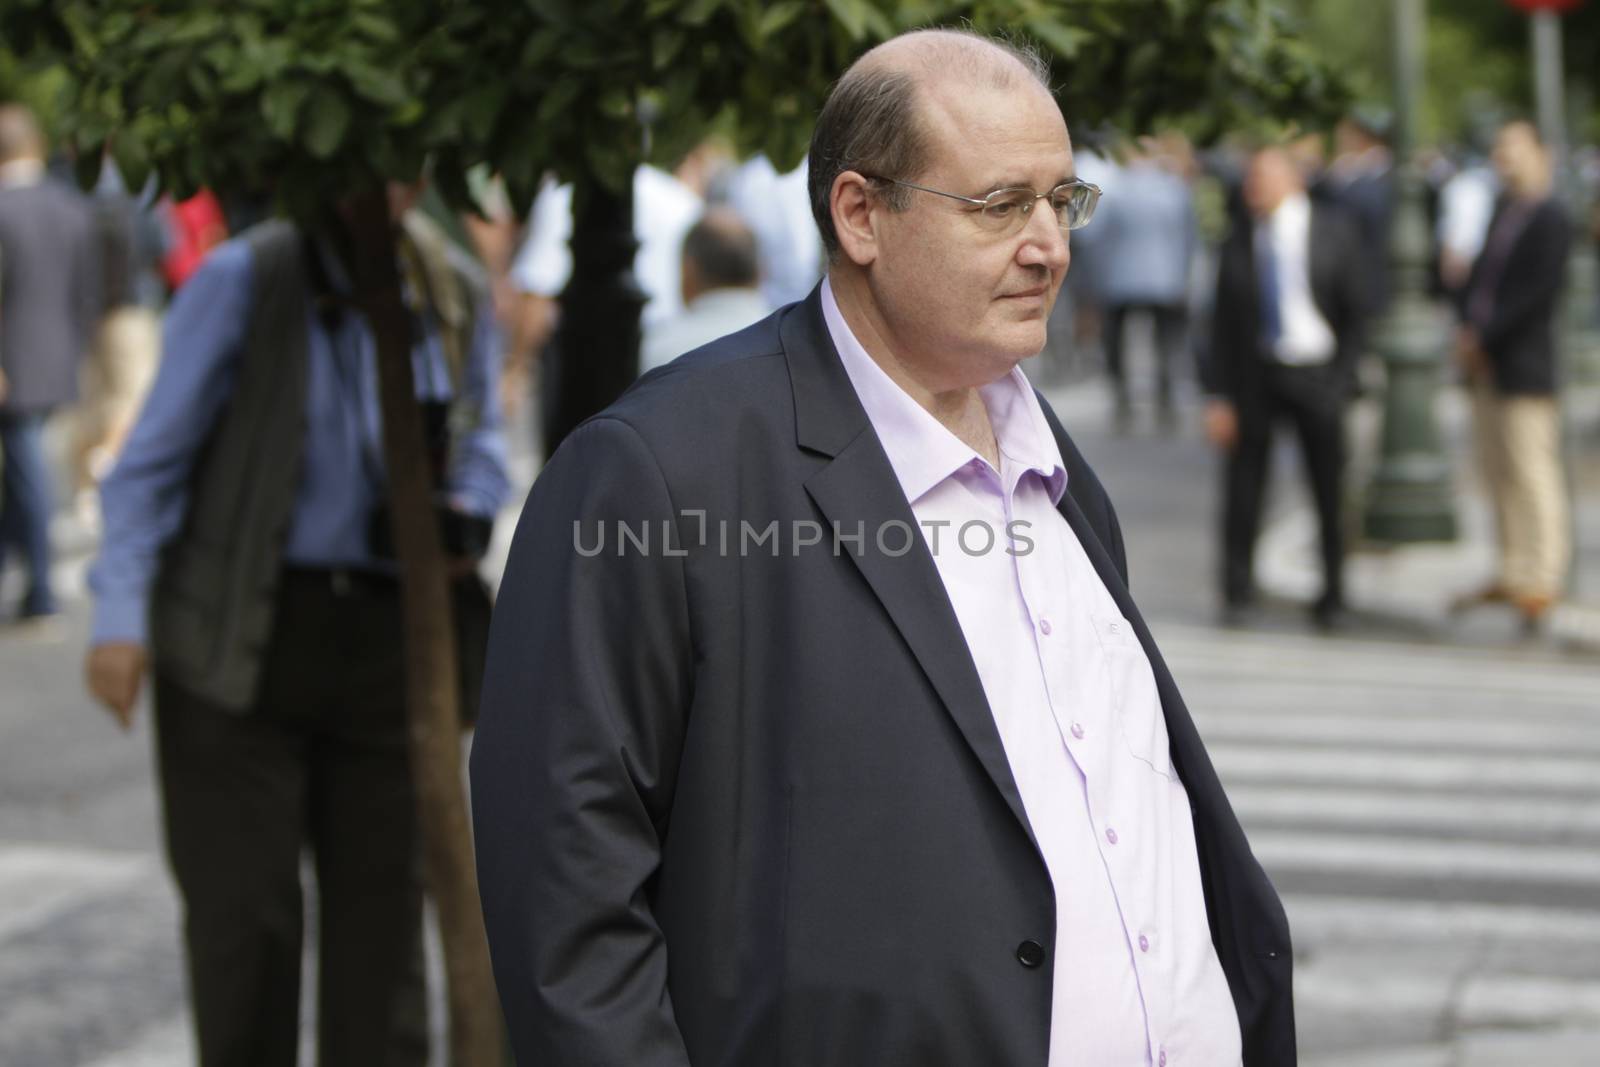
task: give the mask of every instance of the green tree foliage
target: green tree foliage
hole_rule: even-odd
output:
[[[516,207],[526,209],[544,172],[621,187],[637,160],[673,161],[713,124],[733,131],[740,147],[791,164],[803,154],[811,122],[830,83],[852,58],[877,41],[912,26],[963,24],[1029,38],[1046,48],[1065,111],[1075,127],[1110,123],[1134,131],[1177,119],[1205,138],[1264,117],[1323,116],[1341,100],[1340,85],[1306,42],[1290,36],[1274,5],[1252,0],[585,0],[237,0],[226,7],[196,0],[8,0],[0,33],[19,53],[58,60],[76,76],[64,124],[88,169],[109,138],[119,165],[134,185],[152,168],[178,196],[200,187],[269,192],[294,213],[313,210],[337,192],[419,175],[426,160],[447,201],[468,203],[463,173],[480,162],[504,175]]]
[[[1424,144],[1466,140],[1485,109],[1505,113],[1532,114],[1534,78],[1531,53],[1529,18],[1501,0],[1470,3],[1433,1],[1427,5],[1423,98],[1420,103],[1420,135]],[[1352,18],[1355,7],[1349,0],[1285,0],[1285,7],[1304,36],[1317,42],[1321,56],[1345,74],[1357,101],[1387,106],[1392,102],[1394,65],[1392,0],[1370,6],[1370,17]],[[1568,78],[1587,82],[1594,93],[1595,57],[1600,55],[1600,4],[1590,3],[1563,17],[1564,59]],[[1600,113],[1596,113],[1570,131],[1575,140],[1600,136]]]

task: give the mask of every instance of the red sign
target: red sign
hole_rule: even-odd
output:
[[[1524,12],[1531,13],[1546,11],[1561,13],[1572,11],[1582,5],[1583,0],[1506,0],[1510,6]]]

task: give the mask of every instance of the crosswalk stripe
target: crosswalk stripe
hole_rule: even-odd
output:
[[[38,925],[49,916],[95,894],[106,893],[159,872],[159,867],[148,857],[137,854],[123,854],[53,846],[25,844],[0,846],[0,902],[5,902],[0,914],[0,942],[20,931]]]
[[[1296,992],[1315,1000],[1325,1008],[1370,1017],[1429,1009],[1443,1001],[1452,1003],[1457,1027],[1536,1026],[1580,1022],[1600,1023],[1600,982],[1520,975],[1472,974],[1460,978],[1451,974],[1390,973],[1365,975],[1311,965],[1296,971]]]
[[[1504,904],[1286,893],[1283,898],[1295,942],[1346,943],[1359,940],[1412,945],[1421,942],[1501,941],[1530,945],[1558,946],[1591,954],[1600,952],[1600,912],[1571,909]]]
[[[1208,742],[1225,741],[1288,743],[1310,746],[1327,745],[1368,745],[1385,749],[1468,750],[1538,754],[1579,754],[1600,759],[1600,728],[1576,724],[1533,724],[1509,715],[1497,721],[1475,724],[1465,730],[1458,719],[1431,714],[1424,716],[1352,716],[1321,711],[1294,715],[1243,714],[1231,709],[1226,711],[1211,711],[1203,716],[1204,734]]]
[[[1396,690],[1423,689],[1439,693],[1474,692],[1509,696],[1522,701],[1541,698],[1571,700],[1600,714],[1600,667],[1564,659],[1531,658],[1513,661],[1472,650],[1436,647],[1398,647],[1380,642],[1253,634],[1225,634],[1188,628],[1163,626],[1155,633],[1163,656],[1182,686],[1194,679],[1219,678],[1245,689],[1266,682],[1334,682],[1343,687],[1378,687],[1393,694]]]
[[[1248,825],[1285,827],[1377,829],[1402,826],[1411,832],[1458,837],[1489,837],[1512,834],[1536,843],[1563,843],[1600,850],[1600,799],[1544,798],[1489,796],[1477,790],[1453,794],[1430,792],[1421,794],[1385,789],[1355,791],[1321,788],[1272,788],[1249,785],[1233,785],[1228,796],[1240,818]]]
[[[1273,831],[1254,832],[1250,839],[1257,857],[1270,868],[1406,876],[1420,878],[1487,878],[1516,883],[1550,883],[1594,889],[1594,905],[1600,909],[1600,853],[1560,846],[1448,841],[1424,837],[1386,837],[1301,831]]]
[[[1244,782],[1361,787],[1403,787],[1412,789],[1513,790],[1530,794],[1568,794],[1600,798],[1600,761],[1548,756],[1503,757],[1489,754],[1402,753],[1353,747],[1307,749],[1281,746],[1223,743],[1210,746],[1211,757],[1225,783]]]

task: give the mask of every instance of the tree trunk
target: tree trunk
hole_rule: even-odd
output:
[[[562,439],[582,422],[614,401],[637,377],[640,341],[640,312],[646,300],[632,272],[638,245],[633,232],[634,201],[631,187],[617,194],[593,179],[574,184],[571,277],[563,294],[553,364],[545,364],[544,387],[552,392],[545,410],[545,456],[552,455]]]
[[[435,514],[434,489],[413,375],[411,318],[403,302],[396,259],[397,229],[390,217],[386,192],[380,187],[355,199],[349,214],[351,270],[358,304],[375,338],[393,539],[400,568],[410,757],[423,841],[426,883],[436,909],[442,939],[448,988],[450,1064],[454,1067],[487,1067],[504,1061],[503,1026],[491,970],[474,865],[470,827],[462,776],[457,654],[446,561]]]

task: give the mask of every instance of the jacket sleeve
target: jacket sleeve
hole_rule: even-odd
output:
[[[91,643],[117,641],[146,642],[148,593],[155,578],[161,549],[180,530],[188,509],[190,474],[232,391],[249,320],[255,274],[248,243],[239,239],[216,248],[174,299],[163,327],[161,367],[116,464],[100,488],[105,532],[98,557],[89,571],[89,585],[96,598]]]
[[[530,493],[513,544],[493,619],[479,723],[471,757],[471,785],[480,889],[496,980],[518,1063],[572,1067],[689,1067],[667,988],[668,950],[650,902],[673,794],[691,692],[692,662],[686,582],[676,528],[670,546],[661,542],[674,517],[665,479],[642,438],[628,423],[604,415],[578,428],[556,453]],[[620,536],[649,537],[647,552]]]
[[[1243,254],[1236,245],[1240,239],[1236,232],[1230,232],[1229,236],[1219,245],[1208,329],[1205,346],[1197,346],[1197,373],[1203,392],[1212,397],[1226,396],[1230,390],[1233,363],[1238,357],[1237,351],[1240,320],[1242,314],[1235,288],[1235,259]]]

